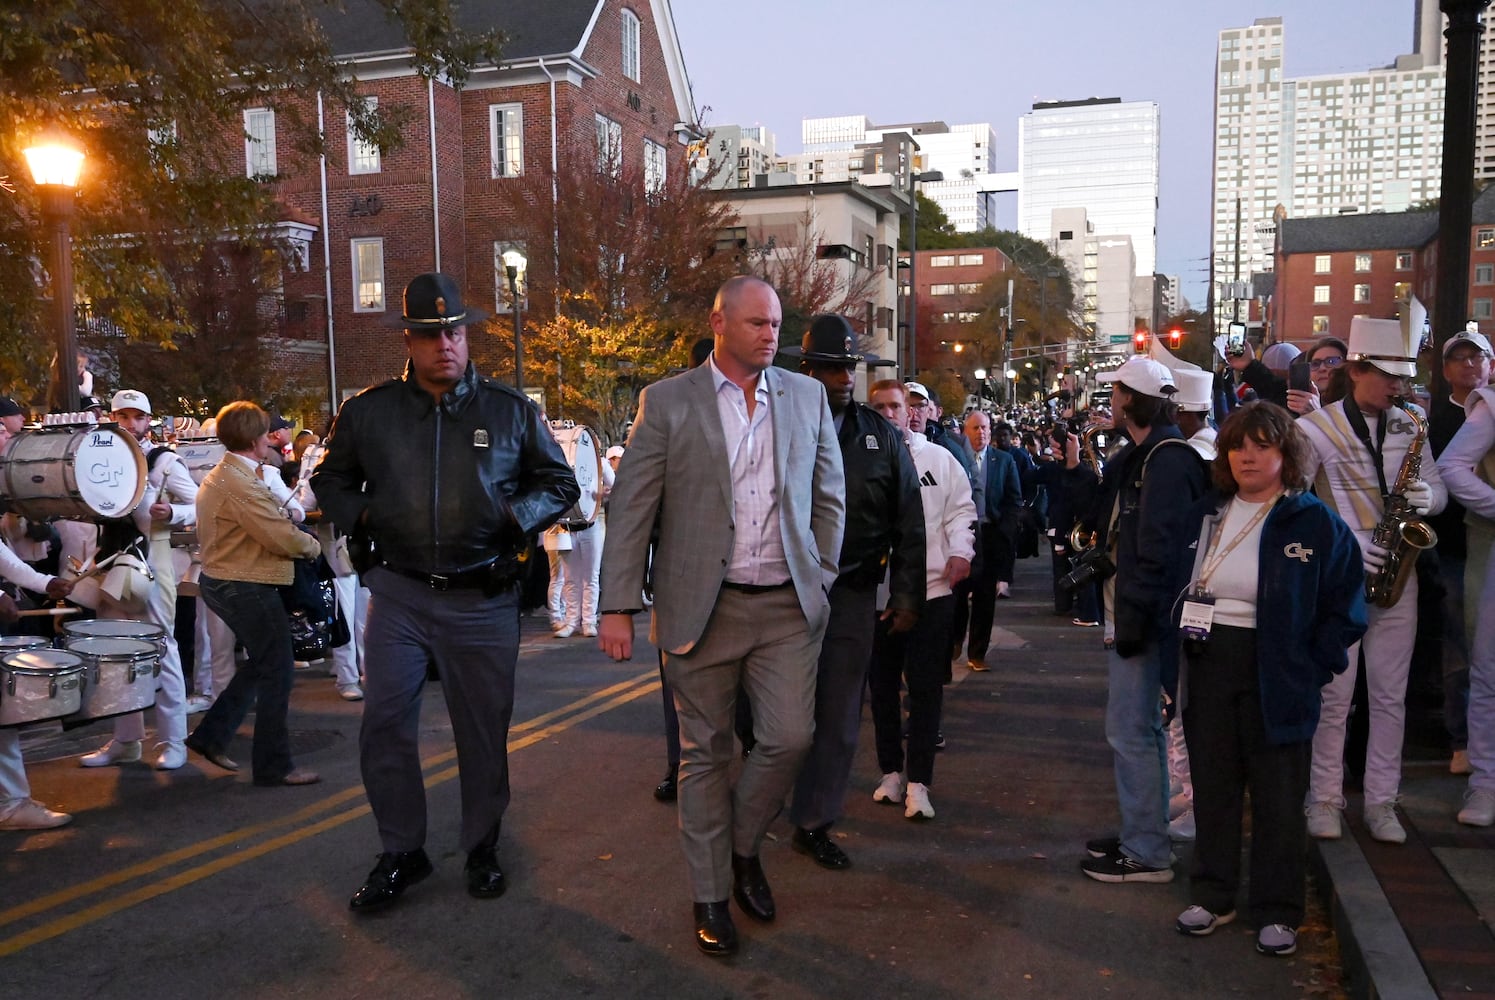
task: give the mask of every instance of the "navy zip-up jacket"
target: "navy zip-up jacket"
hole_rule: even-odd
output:
[[[1347,649],[1364,635],[1367,625],[1362,557],[1355,536],[1337,514],[1309,492],[1286,494],[1271,509],[1262,528],[1256,608],[1259,694],[1267,739],[1277,745],[1311,740],[1319,720],[1322,687],[1347,668]],[[1182,595],[1196,578],[1213,533],[1218,530],[1230,498],[1215,490],[1190,509],[1179,533],[1171,585],[1172,594]],[[1187,671],[1181,675],[1177,627],[1183,600],[1176,601],[1170,618],[1174,627],[1161,647],[1164,686],[1182,708],[1187,704]]]

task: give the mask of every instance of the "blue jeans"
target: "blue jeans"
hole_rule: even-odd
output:
[[[1138,655],[1123,658],[1113,649],[1108,652],[1109,677],[1106,716],[1106,737],[1114,752],[1114,767],[1121,820],[1120,833],[1122,851],[1128,856],[1150,867],[1165,868],[1171,865],[1171,844],[1167,827],[1168,779],[1166,757],[1166,738],[1162,724],[1160,663],[1156,641],[1148,641]]]
[[[294,671],[293,645],[287,614],[278,589],[268,584],[218,580],[202,575],[199,589],[208,607],[226,623],[247,652],[247,663],[242,666],[193,731],[190,741],[202,748],[223,752],[252,705],[257,706],[252,752],[252,774],[254,781],[275,783],[293,770],[287,724],[288,706]]]

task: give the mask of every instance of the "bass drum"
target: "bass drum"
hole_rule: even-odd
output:
[[[587,427],[574,425],[553,426],[553,433],[574,473],[580,492],[579,500],[560,518],[562,524],[593,523],[599,510],[598,498],[603,488],[602,453],[595,435]]]
[[[175,449],[180,461],[196,484],[201,485],[205,476],[226,454],[226,447],[216,438],[187,439],[179,437]]]
[[[0,499],[16,514],[36,521],[57,518],[94,522],[124,519],[140,504],[147,482],[147,459],[134,438],[111,423],[88,428],[45,428],[18,433],[0,455]]]

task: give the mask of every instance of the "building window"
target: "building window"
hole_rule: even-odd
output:
[[[171,165],[171,152],[177,143],[177,123],[173,120],[149,129],[147,133],[150,159],[153,166],[161,168],[168,178],[175,178],[176,172]]]
[[[1413,265],[1413,255],[1409,252],[1399,252],[1396,256],[1396,270],[1400,271],[1411,270]]]
[[[958,263],[962,266],[980,266],[984,261],[984,255],[980,254],[960,254]]]
[[[930,258],[930,266],[935,267],[947,267],[956,265],[956,255],[935,255]]]
[[[601,114],[596,114],[595,120],[597,155],[597,170],[614,178],[620,177],[622,164],[622,127],[619,123]]]
[[[495,241],[494,246],[494,260],[496,279],[496,312],[502,314],[512,314],[513,296],[509,285],[504,254],[510,251],[516,251],[526,261],[517,268],[516,281],[521,309],[527,309],[527,261],[528,253],[526,244],[521,241]]]
[[[522,176],[523,172],[523,108],[521,104],[490,105],[490,156],[492,167],[492,177],[497,178]]]
[[[1329,317],[1325,316],[1314,316],[1312,323],[1312,330],[1315,335],[1322,335],[1329,333]]]
[[[1354,269],[1357,273],[1363,273],[1371,271],[1372,267],[1372,258],[1370,254],[1356,254]]]
[[[1481,228],[1476,231],[1476,243],[1479,248],[1488,248],[1495,244],[1495,228]]]
[[[648,194],[656,194],[663,190],[666,180],[667,163],[666,149],[663,145],[648,139],[644,139],[644,177],[645,189]]]
[[[1313,301],[1316,304],[1326,304],[1330,302],[1330,286],[1326,285],[1315,285]]]
[[[970,282],[966,283],[960,283],[957,287],[959,294],[972,295],[979,294],[982,287],[981,283],[977,282]]]
[[[1492,299],[1486,298],[1477,298],[1473,300],[1473,317],[1476,319],[1482,319],[1487,320],[1495,317],[1495,313],[1492,313]]]
[[[352,273],[355,296],[354,309],[355,313],[382,312],[386,309],[385,298],[383,244],[382,238],[351,240]]]
[[[1354,297],[1353,301],[1356,303],[1367,303],[1371,301],[1371,286],[1368,284],[1356,284],[1354,287]]]
[[[1485,263],[1475,265],[1475,284],[1484,285],[1495,284],[1495,264]]]
[[[929,294],[934,295],[954,295],[957,287],[953,284],[934,284],[930,286]]]
[[[1400,303],[1408,298],[1411,288],[1410,283],[1406,282],[1397,282],[1393,287],[1393,300]]]
[[[377,145],[364,142],[357,137],[353,129],[353,120],[350,112],[348,116],[347,142],[349,170],[350,175],[372,174],[381,172],[381,151]],[[366,97],[365,105],[371,109],[377,106],[377,97]]]
[[[1314,273],[1319,274],[1326,274],[1331,272],[1331,263],[1332,259],[1331,255],[1316,255],[1314,262]]]
[[[277,174],[277,164],[275,130],[275,114],[272,109],[248,109],[244,113],[246,164],[246,175],[251,178],[274,178]]]
[[[625,9],[622,12],[622,32],[621,36],[622,54],[622,70],[625,77],[636,82],[640,81],[640,23],[638,18],[631,10]]]

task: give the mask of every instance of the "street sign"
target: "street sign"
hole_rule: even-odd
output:
[[[1108,337],[1108,343],[1111,345],[1129,345],[1131,341],[1131,334],[1113,334]]]

